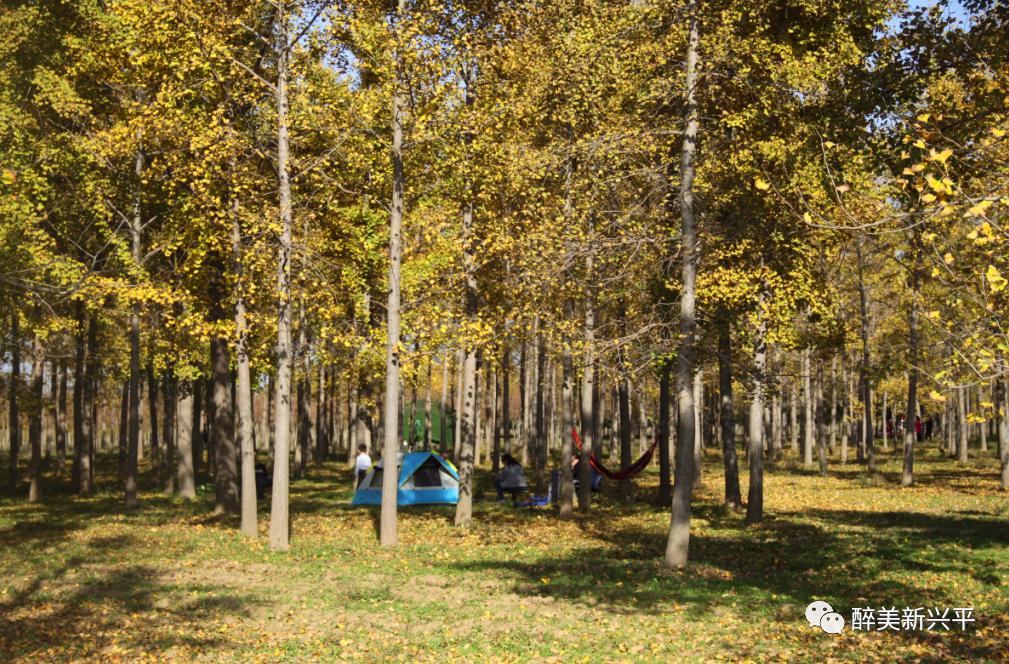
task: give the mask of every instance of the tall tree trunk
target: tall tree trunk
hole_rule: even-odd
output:
[[[810,352],[808,347],[803,352],[803,403],[804,407],[803,438],[803,451],[804,465],[805,469],[811,469],[813,465],[812,452],[813,448],[814,426]]]
[[[798,443],[799,428],[798,423],[798,400],[797,393],[798,389],[796,380],[794,377],[790,380],[789,405],[789,419],[790,441],[790,450],[797,455],[799,450]]]
[[[826,477],[828,472],[828,464],[826,444],[826,437],[823,427],[824,396],[823,393],[823,374],[822,361],[817,361],[816,392],[816,413],[815,411],[818,455],[821,476]]]
[[[130,365],[129,388],[129,439],[125,485],[124,507],[129,509],[137,505],[138,466],[141,446],[140,435],[140,342],[139,329],[140,303],[134,302],[130,319]],[[134,198],[133,221],[131,228],[131,255],[134,265],[139,267],[140,259],[142,223],[140,192],[138,188]],[[138,130],[138,149],[136,155],[134,175],[139,182],[142,173],[145,157],[142,147],[140,131]],[[75,413],[75,433],[77,430]]]
[[[520,359],[521,409],[521,433],[522,465],[528,467],[530,462],[533,436],[532,435],[532,376],[534,372],[529,359],[529,341],[524,339]]]
[[[276,379],[270,376],[267,390],[266,409],[266,430],[265,434],[268,439],[267,464],[267,470],[272,477],[274,467],[276,438],[275,417],[274,413],[275,409],[276,393],[275,387]]]
[[[449,384],[449,355],[443,356],[442,367],[442,387],[439,412],[439,454],[444,458],[447,453],[447,435],[448,431],[447,422],[448,411],[447,404]]]
[[[923,252],[915,232],[915,264],[913,274],[913,286],[909,317],[908,382],[908,392],[907,409],[905,413],[905,422],[902,477],[901,484],[905,487],[913,486],[914,481],[913,465],[914,457],[914,445],[916,441],[916,419],[918,410],[917,397],[917,388],[919,353],[918,306],[922,277]]]
[[[315,424],[316,440],[316,444],[314,452],[314,460],[316,468],[321,468],[323,464],[324,453],[327,446],[326,438],[327,436],[327,414],[328,394],[326,388],[326,378],[327,368],[324,363],[320,363],[318,369],[318,388],[316,402],[316,419]]]
[[[93,477],[92,455],[94,444],[94,431],[92,414],[95,403],[94,396],[97,374],[98,352],[97,343],[98,321],[97,317],[92,315],[89,319],[88,339],[86,355],[87,359],[82,394],[81,442],[80,489],[80,496],[85,497],[90,496]]]
[[[574,446],[573,429],[574,424],[573,401],[573,362],[570,337],[565,333],[562,342],[562,373],[561,406],[562,429],[561,434],[561,486],[559,519],[564,520],[570,519],[573,515],[574,507],[574,481],[572,463]],[[565,303],[565,316],[566,320],[573,322],[574,316],[574,308],[573,303],[569,298]]]
[[[584,368],[582,376],[581,406],[582,436],[582,446],[579,463],[579,508],[582,513],[588,513],[591,505],[591,472],[590,459],[597,439],[595,435],[595,417],[593,396],[596,388],[594,349],[594,334],[595,318],[593,298],[590,294],[586,299]],[[666,502],[670,499],[669,493],[668,466],[666,472]],[[591,273],[591,256],[587,261],[588,269]],[[668,369],[666,376],[668,393]],[[663,433],[664,441],[669,437]]]
[[[201,374],[193,380],[193,416],[192,445],[193,477],[195,482],[199,475],[199,465],[202,459],[204,444],[203,439],[205,428],[203,421],[204,417],[205,403],[204,393],[205,387],[205,380]]]
[[[241,534],[254,538],[258,535],[257,513],[257,496],[255,480],[255,450],[253,444],[253,406],[251,396],[251,375],[244,295],[245,287],[242,248],[242,232],[239,214],[239,201],[237,197],[232,199],[232,271],[235,279],[234,294],[234,308],[237,372],[237,405],[238,415],[237,446],[241,456]]]
[[[162,385],[164,414],[163,433],[163,442],[165,451],[164,462],[164,494],[173,495],[175,486],[174,472],[176,436],[176,415],[175,400],[176,382],[173,370],[169,370],[166,374]]]
[[[840,462],[842,465],[847,464],[849,443],[849,436],[851,417],[852,398],[853,390],[850,382],[847,365],[842,355],[842,384],[845,389],[847,396],[844,398],[842,406],[841,429],[841,449]]]
[[[390,216],[389,273],[389,289],[387,301],[387,336],[385,402],[385,428],[383,456],[387,477],[398,478],[397,464],[400,428],[398,424],[400,373],[400,316],[401,294],[402,228],[404,210],[403,117],[403,95],[405,76],[403,54],[397,51],[395,55],[395,79],[392,100],[392,124],[393,134],[392,155],[393,165]],[[380,546],[392,547],[398,544],[397,515],[397,481],[385,481],[383,485],[381,501]],[[406,9],[405,0],[397,0],[396,19],[404,20]],[[394,39],[401,38],[397,25],[393,25]],[[472,491],[472,475],[468,489]],[[463,489],[460,484],[460,503]]]
[[[234,411],[231,392],[229,345],[227,339],[215,336],[211,341],[211,359],[213,402],[213,425],[211,429],[211,445],[214,450],[215,462],[215,504],[214,513],[239,514],[240,511],[234,438],[235,434]]]
[[[697,369],[694,376],[693,385],[695,429],[693,452],[693,485],[695,489],[703,486],[702,469],[703,421],[702,417],[704,404],[703,395],[703,373],[702,369]]]
[[[672,364],[667,358],[662,362],[659,385],[659,414],[658,418],[659,438],[659,499],[660,505],[665,505],[671,500],[670,463],[669,447],[672,439],[670,421],[670,383]]]
[[[177,438],[178,454],[178,477],[179,497],[190,499],[195,498],[195,475],[193,471],[193,454],[194,412],[195,404],[193,379],[185,378],[179,381],[177,388],[178,432]]]
[[[129,379],[123,381],[122,387],[120,417],[118,444],[118,472],[120,479],[125,479],[127,470],[128,448],[129,414]]]
[[[732,363],[731,330],[729,320],[722,320],[719,330],[718,352],[719,370],[719,386],[721,406],[720,420],[723,452],[725,494],[724,495],[725,504],[732,509],[738,510],[742,508],[741,494],[739,482],[737,452],[735,438],[735,421],[732,382]]]
[[[875,472],[874,437],[874,428],[872,424],[872,408],[870,394],[871,390],[870,377],[870,358],[869,335],[868,300],[867,286],[864,279],[862,257],[860,244],[856,243],[860,304],[862,351],[861,384],[864,396],[864,451],[869,473]]]
[[[837,427],[836,419],[837,407],[837,359],[833,356],[831,364],[831,375],[830,388],[831,402],[829,418],[829,450],[832,455],[835,451],[836,447]]]
[[[682,144],[680,197],[681,201],[682,280],[680,322],[680,348],[677,366],[676,386],[679,409],[679,444],[677,448],[670,531],[664,561],[667,568],[682,567],[688,562],[693,468],[693,456],[689,442],[694,440],[693,400],[691,386],[691,378],[694,366],[695,296],[697,269],[697,247],[693,203],[693,184],[695,172],[695,156],[698,133],[697,105],[695,84],[699,36],[698,0],[688,0],[689,33],[686,57],[686,72],[685,87],[687,104],[686,125]]]
[[[632,423],[630,411],[628,378],[622,373],[618,378],[618,404],[620,424],[619,431],[619,460],[621,469],[626,469],[633,463],[631,433],[632,435]],[[619,483],[619,493],[621,500],[628,501],[632,499],[632,483],[630,479],[621,479]],[[622,322],[625,317],[624,312],[624,306],[621,302],[619,316]],[[623,354],[619,353],[617,358],[620,358],[621,371],[623,371]]]
[[[290,144],[288,130],[289,5],[287,0],[280,0],[275,4],[280,44],[276,49],[277,59],[277,159],[280,236],[278,252],[278,282],[279,300],[278,313],[277,376],[275,428],[275,448],[269,541],[271,550],[287,550],[289,546],[290,525],[289,518],[289,472],[291,400],[291,275],[292,229],[291,189],[288,165]]]
[[[496,369],[490,374],[492,392],[488,403],[492,404],[492,411],[490,421],[492,424],[493,448],[491,457],[492,467],[492,474],[496,474],[500,472],[501,449],[501,428],[498,421],[501,410],[501,404],[500,400],[501,394],[499,387],[500,375]]]
[[[76,325],[75,344],[75,356],[73,410],[73,454],[71,474],[71,484],[74,490],[80,491],[80,483],[81,453],[82,447],[83,395],[85,377],[85,369],[87,349],[87,321],[84,301],[78,300],[75,306],[75,321]],[[19,423],[14,410],[16,402],[12,401],[11,430],[13,434]],[[15,343],[14,349],[17,354],[17,358],[12,365],[12,369],[17,369],[19,376],[20,370],[19,343]],[[12,448],[18,443],[12,437]],[[12,373],[12,384],[16,384]]]
[[[996,401],[995,413],[999,412],[998,404],[1001,406],[1001,412],[998,418],[998,453],[1000,464],[1000,476],[1001,486],[1003,490],[1009,489],[1009,378],[1004,373],[1000,383],[1000,403]]]
[[[546,495],[548,488],[547,464],[548,454],[544,405],[544,395],[546,372],[545,362],[546,358],[545,339],[543,334],[539,330],[538,316],[534,325],[537,342],[535,413],[536,451],[536,486],[538,495]]]
[[[959,462],[964,463],[968,462],[968,428],[965,401],[967,387],[959,387],[957,391],[958,417],[958,441],[957,450]]]
[[[154,483],[156,487],[161,485],[161,464],[160,441],[158,429],[157,398],[159,391],[159,383],[152,364],[148,362],[147,366],[148,386],[148,403],[150,418],[150,442],[152,471]]]
[[[987,437],[987,432],[991,418],[985,412],[985,408],[979,404],[985,401],[984,388],[983,386],[979,386],[977,392],[977,402],[979,406],[979,410],[985,418],[979,425],[980,433],[981,452],[988,452]]]
[[[746,523],[751,525],[763,521],[763,444],[764,428],[763,424],[764,398],[766,379],[766,348],[767,316],[765,309],[767,300],[766,285],[762,285],[758,298],[758,324],[754,337],[754,356],[753,393],[749,416],[749,484],[746,514]]]
[[[57,456],[56,467],[56,477],[61,476],[64,471],[66,462],[67,432],[67,387],[68,373],[66,360],[60,359],[59,394],[57,402],[56,452]]]
[[[459,468],[462,448],[462,425],[464,409],[465,361],[465,355],[461,350],[458,354],[458,369],[456,379],[454,404],[456,415],[454,426],[453,445],[453,464]]]
[[[432,414],[431,410],[432,392],[432,366],[433,360],[429,358],[427,369],[427,379],[425,405],[424,436],[424,451],[430,451],[432,440]]]
[[[507,344],[502,352],[501,378],[502,406],[501,415],[503,434],[503,448],[506,454],[511,454],[511,426],[510,403],[510,363],[511,359],[510,350]]]
[[[42,422],[44,366],[45,362],[44,349],[40,335],[36,332],[33,337],[32,395],[35,401],[35,406],[32,410],[29,428],[29,443],[31,450],[31,454],[29,470],[30,481],[29,494],[29,502],[37,502],[41,497],[42,453],[42,437],[43,433]]]
[[[881,413],[882,415],[882,426],[881,428],[883,440],[883,450],[887,451],[889,448],[887,425],[889,421],[888,416],[888,395],[884,390],[883,395],[883,400]]]
[[[21,437],[19,403],[21,360],[20,352],[21,346],[20,323],[20,313],[15,307],[11,315],[12,354],[10,387],[8,392],[9,406],[9,465],[8,488],[12,492],[16,490],[17,484],[17,468]],[[83,344],[83,330],[79,328],[78,337],[78,353],[82,353],[77,362],[83,367],[83,355],[80,348]],[[75,403],[79,390],[75,381]],[[75,458],[79,439],[75,436]],[[79,303],[77,312],[83,311],[83,303]],[[75,422],[79,410],[75,406]],[[80,316],[79,312],[77,321],[82,325]],[[84,374],[82,369],[79,375]]]

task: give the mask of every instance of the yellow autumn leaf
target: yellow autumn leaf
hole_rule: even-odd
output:
[[[931,400],[942,403],[946,401],[946,397],[933,390],[930,392],[929,397]]]
[[[955,259],[951,253],[946,253],[944,257],[944,260],[947,265],[949,265],[953,263]]]
[[[926,203],[930,203],[936,200],[936,196],[932,194],[925,194],[921,196],[921,200]]]
[[[755,185],[758,190],[767,191],[770,187],[770,183],[764,181],[758,176],[755,180]]]

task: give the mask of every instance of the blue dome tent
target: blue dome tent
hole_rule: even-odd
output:
[[[398,482],[397,505],[432,504],[456,504],[458,500],[459,475],[455,467],[447,460],[432,452],[398,454]],[[371,467],[355,493],[351,505],[360,505],[381,504],[382,487],[385,480],[385,469],[384,460],[380,460]]]

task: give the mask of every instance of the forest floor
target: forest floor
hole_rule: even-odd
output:
[[[1007,661],[1009,650],[1009,494],[998,491],[997,464],[991,451],[962,466],[940,455],[929,443],[916,459],[916,487],[899,488],[900,462],[882,451],[875,478],[855,463],[841,467],[833,457],[828,478],[801,469],[792,455],[766,471],[766,521],[755,528],[721,505],[723,475],[716,450],[705,451],[704,488],[695,493],[689,566],[680,572],[662,569],[670,508],[657,505],[657,473],[652,470],[636,481],[633,504],[619,503],[611,482],[590,515],[561,523],[554,509],[521,510],[496,505],[486,467],[479,474],[473,527],[463,530],[451,526],[454,508],[411,507],[399,509],[399,548],[381,551],[376,543],[377,508],[350,507],[351,473],[335,462],[293,483],[291,552],[271,553],[267,545],[269,499],[260,502],[260,536],[255,542],[239,537],[236,518],[211,516],[213,498],[207,486],[193,502],[142,492],[140,508],[124,513],[113,457],[100,459],[96,496],[81,500],[47,476],[45,499],[28,505],[25,488],[0,498],[0,662],[543,662],[860,662]],[[892,608],[973,607],[975,623],[932,629],[851,631],[852,607]],[[846,619],[843,634],[831,635],[809,626],[802,614],[813,599],[825,600]],[[746,466],[742,459],[741,477],[746,496]]]

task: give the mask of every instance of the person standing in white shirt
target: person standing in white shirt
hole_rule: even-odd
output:
[[[367,446],[361,443],[358,447],[359,454],[356,459],[355,473],[357,477],[357,486],[361,486],[360,485],[372,464],[371,458],[367,453]]]

